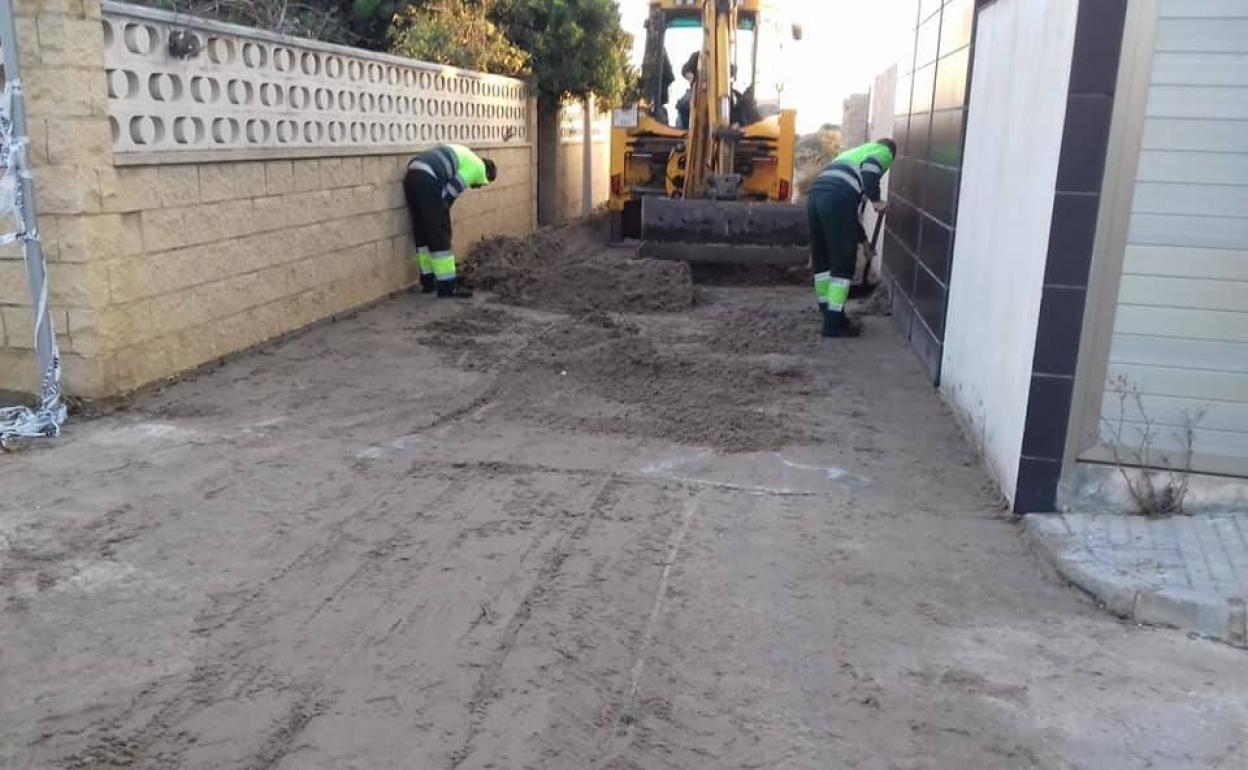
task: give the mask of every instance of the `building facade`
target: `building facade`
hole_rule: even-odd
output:
[[[920,3],[911,84],[936,82],[930,114],[912,86],[908,103],[899,89],[897,120],[906,143],[893,183],[894,216],[884,258],[895,290],[895,316],[1016,511],[1163,508],[1174,494],[1185,494],[1187,509],[1244,510],[1248,505],[1248,80],[1248,4],[1234,1],[1136,0],[981,0],[976,3]],[[945,65],[945,97],[940,97],[945,29],[967,30],[966,66]],[[935,119],[962,91],[966,118]],[[958,177],[952,201],[939,180],[947,171]]]

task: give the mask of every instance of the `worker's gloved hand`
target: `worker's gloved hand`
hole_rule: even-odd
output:
[[[887,213],[888,207],[888,202],[881,200],[877,201],[873,201],[872,204],[873,209],[878,213]]]

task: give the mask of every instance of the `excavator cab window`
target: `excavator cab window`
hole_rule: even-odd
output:
[[[793,27],[775,16],[761,18],[756,34],[757,40],[753,86],[753,96],[760,118],[778,114],[785,105],[784,90],[793,59],[794,43],[800,33],[795,33]]]
[[[682,70],[691,57],[700,53],[704,42],[700,13],[694,12],[667,16],[661,30],[661,48],[664,54],[664,68],[670,68],[670,86],[664,88],[660,84],[660,93],[655,94],[654,103],[660,107],[660,115],[665,117],[668,124],[687,129],[687,102],[691,85],[682,74]],[[742,14],[738,22],[736,57],[733,63],[733,90],[744,95],[754,85],[757,55],[755,18]],[[653,36],[657,32],[652,28],[649,32]]]

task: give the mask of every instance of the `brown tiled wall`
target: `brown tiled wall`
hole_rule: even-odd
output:
[[[956,216],[974,12],[974,0],[917,0],[910,5],[911,31],[909,52],[899,63],[894,133],[899,155],[890,175],[889,192],[891,211],[886,228],[884,260],[893,282],[894,317],[934,381],[938,381]]]

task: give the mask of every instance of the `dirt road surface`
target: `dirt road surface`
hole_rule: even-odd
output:
[[[1244,652],[1170,631],[1123,626],[1041,571],[953,423],[886,319],[870,318],[864,340],[823,342],[804,287],[701,287],[693,309],[644,315],[557,312],[488,302],[440,303],[409,295],[246,355],[140,399],[128,410],[72,424],[63,439],[0,460],[0,767],[345,770],[768,768],[956,769],[1037,768],[1242,768],[1248,766],[1248,660]]]

